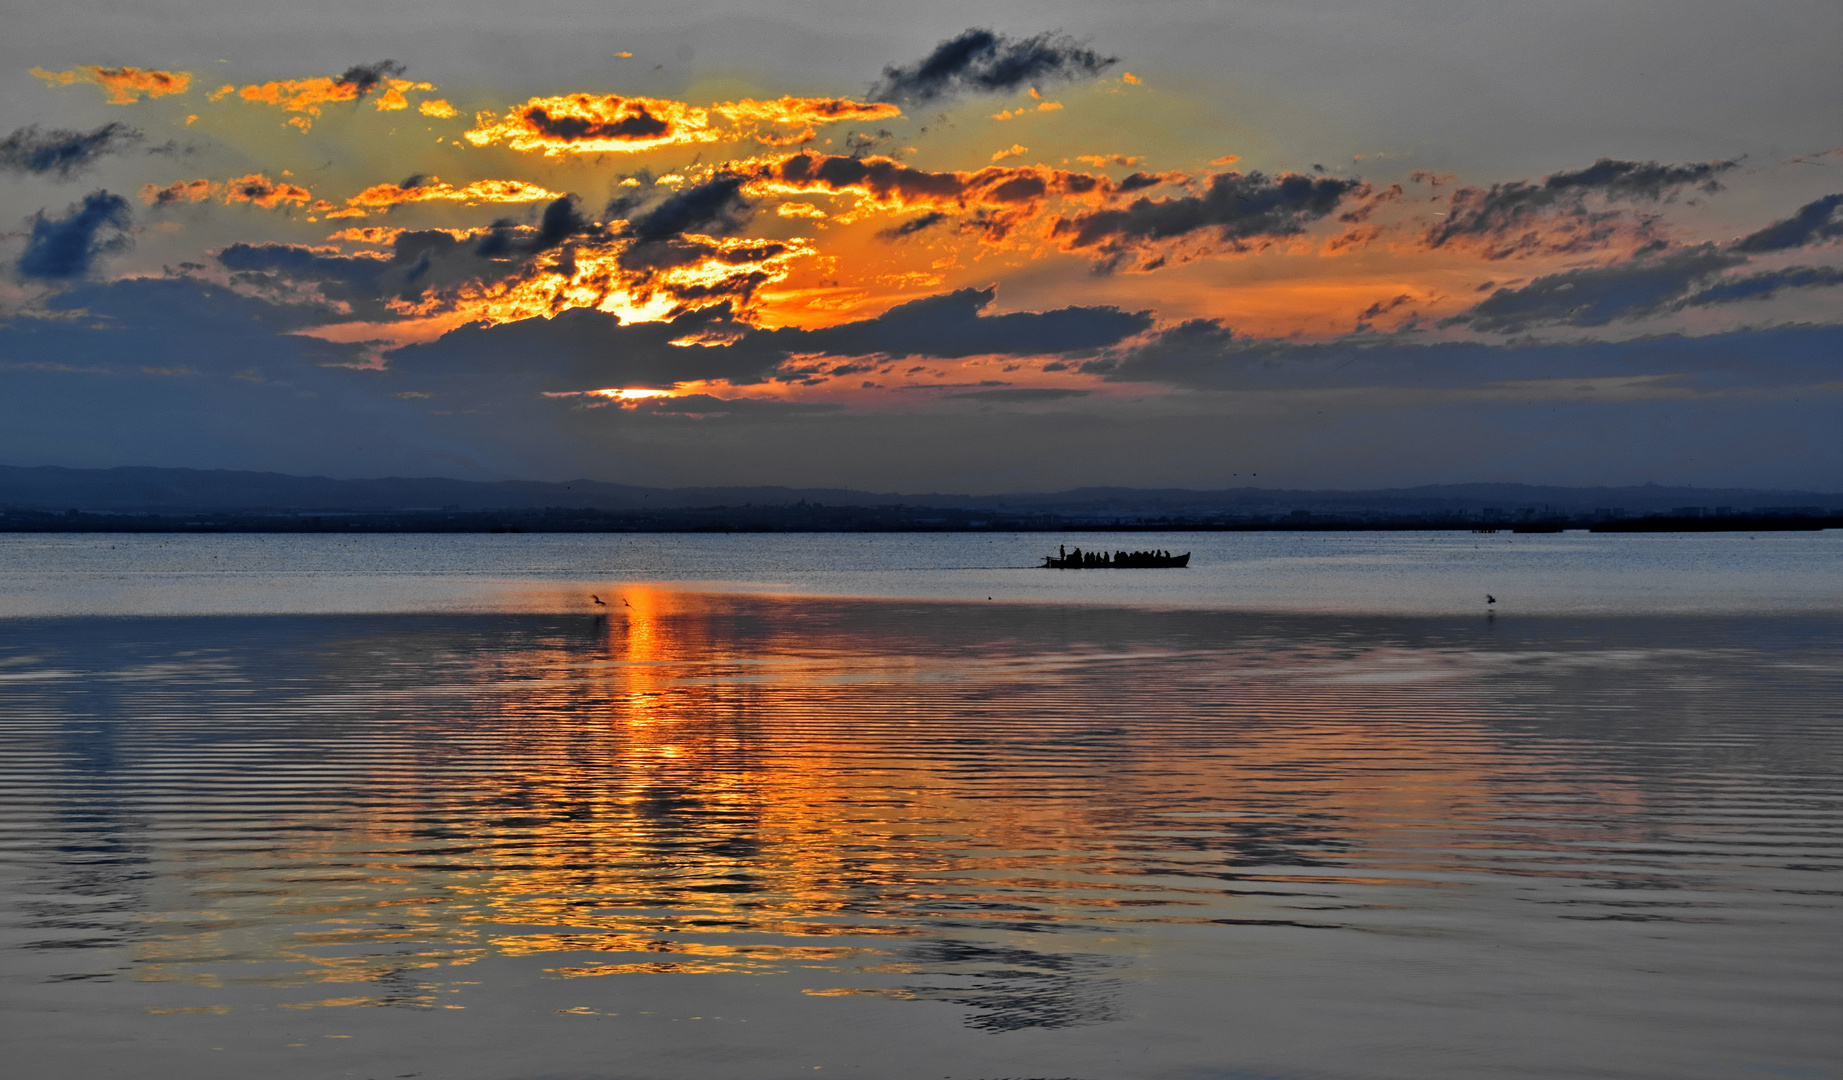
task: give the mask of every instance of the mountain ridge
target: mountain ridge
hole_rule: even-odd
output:
[[[1250,487],[1219,489],[1096,487],[989,495],[875,492],[842,488],[800,488],[768,485],[661,488],[596,481],[479,481],[432,477],[337,478],[254,471],[125,466],[103,469],[0,465],[0,507],[40,511],[130,512],[467,511],[558,508],[615,511],[677,510],[718,507],[819,505],[932,507],[1033,512],[1140,513],[1385,509],[1405,512],[1535,508],[1577,512],[1606,508],[1632,513],[1663,512],[1687,505],[1737,508],[1843,505],[1843,493],[1800,490],[1643,485],[1584,487],[1480,482],[1379,489],[1290,489]]]

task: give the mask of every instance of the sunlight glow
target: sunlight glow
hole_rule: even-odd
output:
[[[605,388],[589,392],[594,395],[622,401],[631,401],[674,396],[674,391],[648,388]]]

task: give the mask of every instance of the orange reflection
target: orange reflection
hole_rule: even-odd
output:
[[[386,983],[397,1000],[428,1004],[481,956],[532,958],[554,977],[801,972],[822,992],[845,976],[914,972],[908,940],[951,924],[952,935],[1283,919],[1327,926],[1336,905],[1309,917],[1269,899],[1308,887],[1361,908],[1365,889],[1414,887],[1477,871],[1466,851],[1503,844],[1505,761],[1486,718],[1495,707],[1473,672],[1425,652],[1353,649],[1335,640],[1277,650],[1261,640],[1199,652],[1134,638],[1044,638],[1045,615],[710,597],[620,584],[578,616],[355,638],[325,678],[389,702],[390,755],[359,750],[350,809],[301,816],[285,849],[261,857],[281,870],[261,912],[224,908],[214,950],[293,966],[277,985]],[[220,985],[191,932],[141,944],[142,976]],[[1582,785],[1534,769],[1510,780],[1519,796],[1582,796]],[[376,986],[307,1004],[378,1004]],[[1583,820],[1580,837],[1604,841],[1604,822]],[[1593,800],[1631,800],[1629,791],[1591,791]]]

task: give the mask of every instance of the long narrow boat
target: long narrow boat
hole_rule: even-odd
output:
[[[1166,551],[1148,551],[1084,552],[1078,548],[1070,550],[1059,546],[1059,555],[1046,557],[1041,568],[1068,569],[1107,568],[1183,568],[1188,566],[1190,552],[1175,556]]]

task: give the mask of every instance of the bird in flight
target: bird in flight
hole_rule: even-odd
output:
[[[607,606],[606,603],[597,596],[592,593],[591,599],[596,606]]]
[[[1492,594],[1487,594],[1487,601],[1488,605],[1497,603],[1496,599]]]

